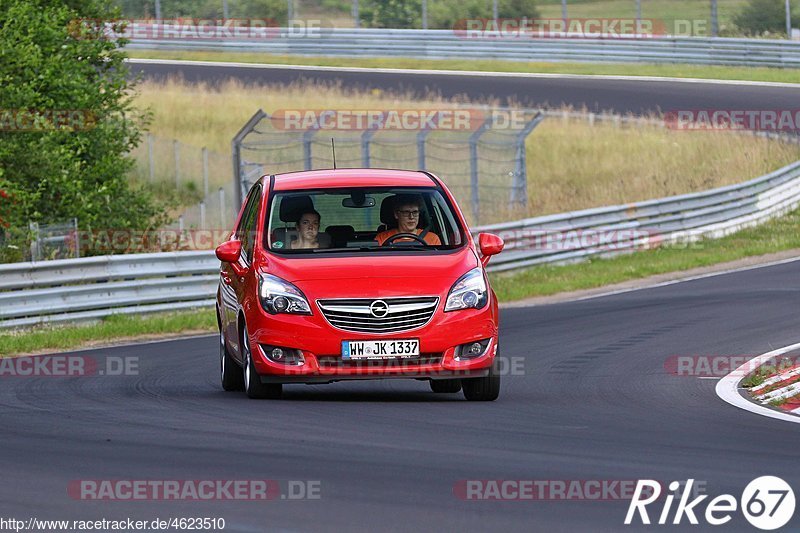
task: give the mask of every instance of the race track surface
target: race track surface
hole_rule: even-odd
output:
[[[626,501],[463,501],[453,494],[458,480],[482,479],[583,480],[702,480],[709,495],[730,493],[738,498],[747,482],[760,475],[779,475],[796,488],[800,485],[797,445],[800,426],[757,416],[722,403],[714,393],[715,380],[673,375],[664,367],[670,355],[759,354],[800,340],[800,261],[584,301],[502,311],[500,348],[505,360],[517,358],[522,374],[505,377],[500,399],[492,403],[465,402],[460,395],[434,395],[422,381],[390,381],[286,386],[283,401],[254,401],[218,387],[216,336],[84,352],[91,358],[136,357],[139,363],[138,376],[0,378],[0,473],[0,516],[76,519],[220,516],[227,520],[227,531],[622,531],[625,513]],[[78,479],[237,479],[320,480],[321,496],[319,500],[254,502],[76,501],[67,495],[68,482]],[[723,530],[752,530],[739,513]]]
[[[507,76],[499,77],[468,73],[452,74],[435,74],[431,73],[330,70],[316,70],[312,67],[296,68],[277,67],[261,68],[223,65],[152,64],[130,59],[131,70],[149,79],[163,79],[170,76],[180,76],[187,81],[215,84],[232,79],[261,86],[309,80],[340,84],[344,87],[364,90],[375,89],[409,93],[419,97],[432,93],[445,97],[464,96],[475,102],[497,101],[501,105],[513,103],[533,107],[570,105],[577,109],[585,107],[591,112],[612,111],[618,113],[644,114],[689,109],[759,110],[795,109],[800,98],[800,87],[784,87],[642,80],[617,80],[597,78],[536,78]]]

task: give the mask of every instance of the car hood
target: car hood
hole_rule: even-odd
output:
[[[293,283],[311,298],[326,297],[377,297],[406,296],[410,294],[426,294],[437,295],[448,290],[460,276],[479,265],[476,255],[468,246],[461,250],[446,254],[408,254],[338,257],[334,255],[304,259],[270,256],[266,271]]]

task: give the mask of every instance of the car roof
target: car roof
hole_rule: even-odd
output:
[[[396,187],[436,187],[437,183],[426,172],[418,171],[388,169],[342,168],[293,172],[275,175],[274,190],[283,191],[328,188],[353,187]],[[269,176],[264,176],[265,184],[269,184]]]

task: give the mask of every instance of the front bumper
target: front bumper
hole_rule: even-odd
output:
[[[400,378],[411,379],[444,379],[482,377],[487,375],[496,355],[498,342],[498,334],[496,308],[490,304],[479,310],[472,309],[445,313],[438,309],[429,323],[420,328],[400,333],[380,334],[363,334],[340,330],[330,325],[317,309],[312,316],[258,314],[255,327],[250,326],[254,365],[263,383],[327,383],[345,380]],[[341,357],[341,341],[375,340],[376,339],[420,339],[420,356],[416,358],[348,361]],[[262,346],[276,346],[301,351],[304,363],[290,365],[272,361],[266,355]],[[484,339],[491,339],[482,355],[472,358],[456,358],[456,350],[459,345],[475,342]]]

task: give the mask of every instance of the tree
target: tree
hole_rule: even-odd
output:
[[[101,23],[120,17],[108,0],[0,0],[0,171],[0,187],[15,203],[5,222],[15,227],[25,227],[30,220],[45,223],[78,217],[81,229],[141,229],[164,221],[163,211],[150,195],[129,185],[128,175],[134,163],[128,153],[140,142],[140,130],[147,124],[147,116],[133,107],[133,87],[121,48],[126,40],[113,38],[121,28]]]
[[[785,0],[749,0],[748,4],[744,7],[740,13],[734,17],[734,24],[744,33],[750,35],[762,35],[767,32],[774,33],[785,33],[786,29],[786,21]]]
[[[421,23],[421,0],[367,0],[364,5],[360,10],[360,18],[363,23],[368,26],[382,28],[411,28],[420,27]]]

